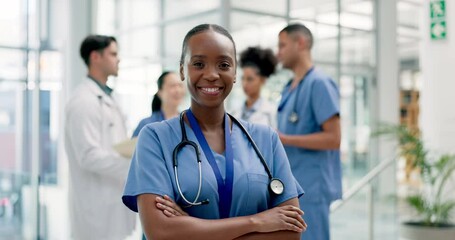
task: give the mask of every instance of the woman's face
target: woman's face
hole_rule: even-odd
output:
[[[257,68],[253,67],[245,67],[243,68],[242,69],[243,73],[242,78],[242,86],[245,93],[248,97],[252,97],[259,96],[261,89],[262,86],[265,82],[265,78],[261,76],[258,72]]]
[[[182,79],[186,79],[188,87],[192,97],[192,106],[197,105],[204,107],[217,107],[222,106],[224,100],[229,94],[232,89],[235,78],[236,71],[235,52],[233,42],[227,37],[211,30],[209,30],[193,35],[188,41],[188,49],[185,55],[184,62],[180,69]]]
[[[163,103],[168,104],[175,107],[178,107],[181,103],[183,99],[185,92],[185,90],[183,84],[176,73],[170,73],[165,76],[162,87],[163,88],[159,91],[159,95]]]

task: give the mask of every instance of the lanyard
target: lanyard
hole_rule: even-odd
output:
[[[217,181],[219,198],[219,208],[220,218],[225,218],[229,217],[232,199],[233,177],[234,173],[233,160],[233,153],[228,117],[225,113],[224,123],[225,147],[226,171],[226,177],[224,182],[213,154],[208,144],[196,119],[192,113],[190,108],[186,113],[191,126],[202,149],[215,175]]]
[[[288,101],[293,91],[294,92],[300,92],[298,91],[294,91],[300,89],[301,84],[310,73],[314,70],[314,66],[313,66],[305,73],[304,77],[303,77],[301,82],[299,82],[298,88],[293,90],[287,95],[283,98],[278,107],[278,112],[280,112],[284,107]],[[294,100],[294,112],[296,111],[295,107],[297,102],[297,95],[296,98]],[[291,82],[290,80],[289,85]]]

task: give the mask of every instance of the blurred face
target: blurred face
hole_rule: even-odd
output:
[[[298,60],[299,50],[300,52],[298,41],[296,40],[286,32],[281,32],[279,35],[278,56],[279,61],[281,62],[284,68],[288,68],[289,69],[294,67]]]
[[[112,76],[110,75],[117,76],[118,74],[118,66],[120,61],[118,56],[118,52],[117,43],[115,42],[111,42],[111,44],[101,52],[93,52],[94,56],[92,61],[94,65],[93,66],[98,68],[107,76]]]
[[[259,74],[257,69],[254,67],[246,67],[242,68],[243,72],[242,79],[242,86],[245,93],[248,97],[254,97],[259,96],[261,89],[261,88],[265,82],[265,78]]]
[[[181,103],[183,99],[185,92],[183,84],[180,80],[177,74],[173,73],[170,73],[165,76],[163,83],[162,88],[158,93],[160,98],[164,104],[168,104],[175,107],[178,107]]]
[[[188,41],[188,49],[184,58],[184,62],[180,68],[181,78],[187,80],[188,88],[192,97],[192,106],[198,106],[207,108],[214,107],[218,107],[223,104],[224,100],[229,94],[232,89],[235,79],[236,69],[234,45],[229,38],[212,30],[208,30],[192,36]]]

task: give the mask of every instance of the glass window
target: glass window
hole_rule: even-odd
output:
[[[278,34],[280,30],[286,26],[286,21],[282,18],[278,18],[265,15],[250,14],[238,12],[231,12],[231,33],[236,43],[237,51],[240,52],[247,47],[261,45],[259,46],[268,47],[277,50],[278,42]]]
[[[26,77],[26,72],[25,55],[23,51],[19,50],[0,48],[0,79],[19,80],[24,80]]]
[[[63,64],[62,55],[60,52],[52,51],[42,51],[40,57],[40,79],[42,82],[55,81],[53,82],[61,81],[61,77],[63,76]]]
[[[165,26],[164,33],[164,44],[165,56],[168,58],[173,58],[178,63],[180,59],[182,44],[184,37],[189,30],[199,24],[204,23],[209,23],[220,24],[220,18],[219,14],[212,13],[210,14],[206,14],[174,23]],[[200,4],[192,4],[195,5],[202,5]]]
[[[286,5],[285,1],[280,2],[280,4],[277,4],[276,0],[247,0],[249,1],[241,0],[231,0],[231,6],[235,9],[242,9],[261,12],[268,13],[285,16],[286,14]]]
[[[132,28],[149,25],[156,23],[161,20],[161,0],[136,0],[132,1],[128,0],[120,0],[117,8],[119,13],[116,17],[119,22],[119,26],[120,30],[131,30]]]
[[[218,9],[220,6],[220,0],[166,0],[164,8],[165,8],[165,12],[164,16],[166,20],[192,15],[212,10]],[[201,23],[203,22],[198,22]]]
[[[21,141],[22,127],[23,117],[21,113],[22,105],[22,96],[25,83],[21,82],[0,82],[0,151],[2,154],[2,160],[0,163],[0,168],[4,171],[15,171],[21,162],[16,160],[20,155],[19,150],[22,150]]]
[[[117,23],[117,18],[120,18],[119,17],[116,13],[116,8],[115,1],[113,0],[98,0],[97,2],[96,0],[97,6],[97,8],[101,10],[102,8],[102,11],[97,11],[96,18],[96,29],[98,34],[112,35],[114,34]]]
[[[341,10],[340,23],[342,27],[362,30],[366,30],[371,31],[373,28],[373,1],[366,0],[362,1],[346,0],[341,0],[341,4],[342,6]]]
[[[160,33],[159,29],[155,27],[150,27],[144,29],[130,32],[126,34],[123,34],[118,37],[119,45],[119,52],[121,58],[141,58],[145,60],[155,59],[155,60],[159,59],[160,49],[159,45]]]
[[[26,34],[26,22],[23,16],[23,10],[25,7],[25,1],[18,1],[0,0],[0,27],[2,34],[0,41],[0,45],[9,46],[22,46],[25,44]]]
[[[312,32],[314,40],[313,48],[312,53],[313,59],[316,61],[331,63],[337,63],[338,37],[338,27],[325,24],[319,24],[309,23],[303,22]]]
[[[354,64],[374,66],[375,59],[374,36],[372,32],[362,31],[355,31],[351,29],[348,30],[342,29],[343,34],[341,40],[341,64]]]

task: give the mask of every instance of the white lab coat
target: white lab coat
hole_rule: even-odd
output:
[[[253,105],[250,109],[247,109],[244,103],[241,108],[236,110],[232,111],[232,115],[238,119],[242,119],[249,122],[257,124],[261,124],[269,126],[275,129],[277,126],[277,118],[276,120],[277,107],[272,103],[263,98],[259,98]],[[249,111],[248,118],[243,118],[245,111]]]
[[[124,158],[113,149],[112,145],[127,139],[124,119],[118,106],[112,97],[108,95],[91,79],[85,79],[77,88],[67,104],[66,110],[65,146],[69,162],[70,183],[69,187],[70,213],[72,236],[75,240],[105,239],[114,240],[121,240],[131,234],[135,226],[135,214],[123,205],[121,198],[129,167],[130,160]]]

